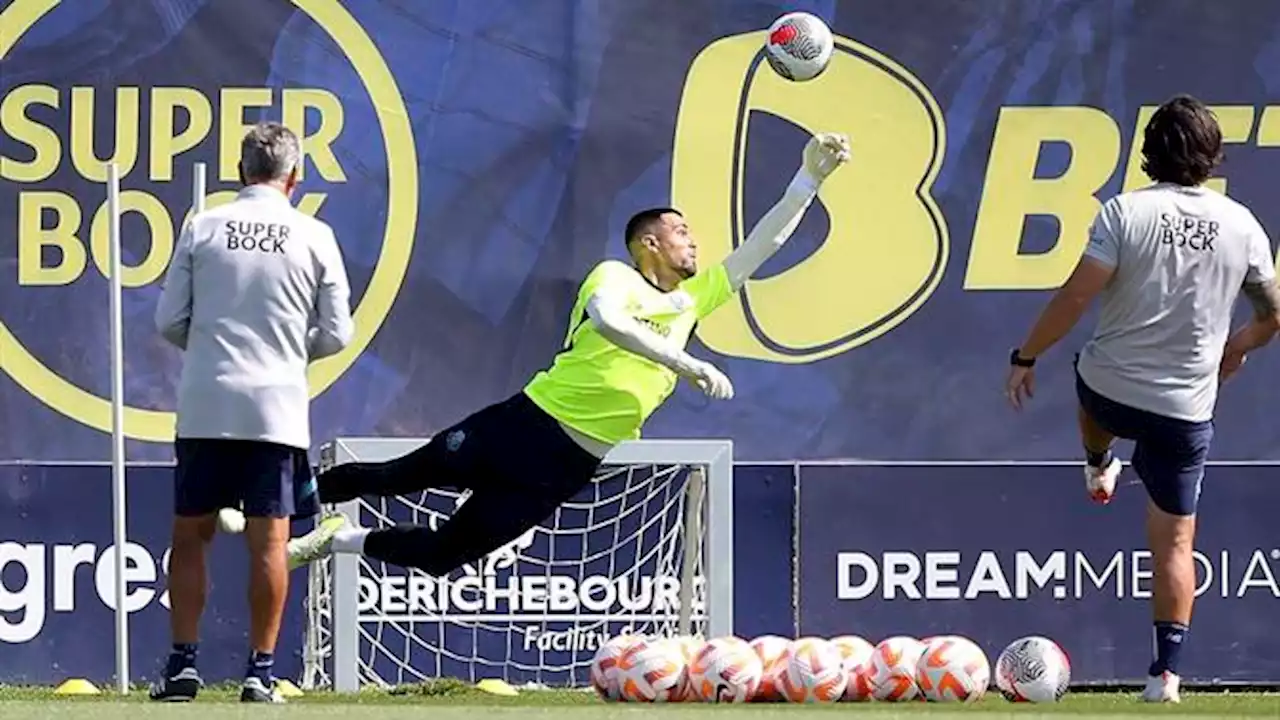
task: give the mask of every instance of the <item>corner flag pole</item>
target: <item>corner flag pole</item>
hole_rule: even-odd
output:
[[[108,166],[107,191],[109,218],[109,285],[111,398],[112,472],[114,548],[114,589],[116,624],[116,670],[118,690],[123,695],[129,691],[129,663],[128,614],[126,606],[125,560],[126,530],[126,484],[124,429],[124,375],[120,220],[121,216],[119,166],[113,163]]]

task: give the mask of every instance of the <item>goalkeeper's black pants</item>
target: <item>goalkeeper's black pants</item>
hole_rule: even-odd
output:
[[[557,422],[521,392],[505,401],[487,407],[434,436],[428,444],[404,456],[385,462],[359,462],[338,465],[318,475],[319,498],[325,503],[337,503],[363,496],[405,495],[429,489],[470,490],[472,495],[436,530],[408,523],[373,531],[365,541],[364,556],[399,566],[415,568],[440,577],[503,546],[539,523],[591,481],[601,462],[567,435]]]

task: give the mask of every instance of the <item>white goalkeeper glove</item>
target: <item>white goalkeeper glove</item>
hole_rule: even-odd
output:
[[[734,389],[728,377],[711,363],[690,357],[684,363],[685,367],[681,368],[681,374],[708,396],[717,400],[730,400],[734,395]]]
[[[807,174],[820,184],[841,165],[849,161],[851,157],[850,141],[846,135],[834,133],[819,133],[808,141],[803,151],[803,167]]]

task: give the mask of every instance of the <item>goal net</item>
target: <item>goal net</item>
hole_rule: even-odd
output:
[[[312,566],[308,584],[303,686],[353,691],[366,684],[390,686],[443,677],[474,681],[498,677],[514,685],[586,686],[592,657],[601,643],[617,634],[714,636],[732,633],[732,444],[728,441],[641,440],[622,444],[611,451],[593,482],[541,524],[482,559],[441,579],[354,555],[338,555]],[[468,498],[466,493],[431,490],[409,496],[362,499],[332,507],[372,529],[404,521],[438,527]],[[346,438],[324,445],[321,466],[355,461],[379,461],[403,455],[427,441],[422,439]]]

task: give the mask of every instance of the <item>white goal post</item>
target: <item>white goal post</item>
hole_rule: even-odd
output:
[[[367,683],[385,687],[443,676],[472,680],[499,678],[517,684],[585,686],[594,649],[608,637],[619,634],[719,636],[733,634],[733,445],[729,440],[637,440],[615,446],[590,485],[525,536],[445,578],[433,578],[355,555],[336,555],[311,566],[307,587],[303,686],[352,693]],[[367,528],[411,521],[434,527],[467,499],[467,493],[431,490],[412,496],[360,499],[331,507]],[[339,438],[321,447],[321,469],[348,462],[383,461],[407,454],[430,440],[418,438]]]

